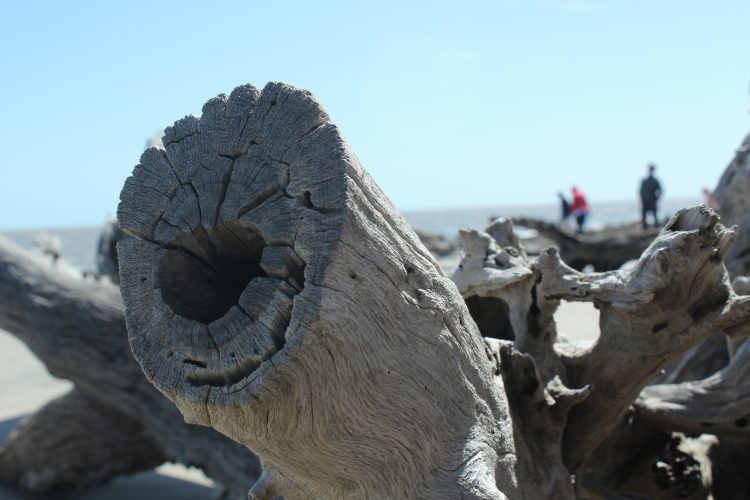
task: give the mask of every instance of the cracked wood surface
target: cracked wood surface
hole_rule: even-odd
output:
[[[750,159],[748,153],[750,153],[750,135],[748,135],[736,150],[734,156],[724,171],[713,193],[725,225],[738,225],[738,240],[728,255],[726,261],[727,268],[733,277],[750,275]]]
[[[174,401],[188,421],[212,426],[260,454],[265,472],[249,494],[251,498],[409,498],[521,498],[510,418],[501,380],[458,292],[399,214],[360,165],[324,111],[309,93],[281,84],[269,84],[261,91],[247,85],[208,101],[200,118],[187,117],[165,131],[165,151],[147,150],[123,189],[118,215],[121,227],[137,238],[119,243],[122,288],[131,345],[149,380]]]
[[[86,486],[96,482],[104,482],[136,466],[127,454],[119,456],[127,439],[144,450],[158,449],[164,459],[199,467],[225,488],[228,498],[242,498],[261,472],[257,457],[245,449],[211,430],[185,424],[179,412],[148,383],[129,349],[123,306],[118,288],[108,281],[88,280],[58,261],[28,252],[0,236],[0,327],[22,340],[54,376],[70,380],[75,385],[74,394],[49,403],[11,438],[0,453],[0,468],[4,470],[3,480],[38,491],[63,486]],[[75,423],[74,415],[84,417],[79,408],[70,408],[71,403],[82,404],[96,412],[85,418],[107,415],[113,422],[100,422],[100,429],[107,430],[91,437],[91,449],[100,446],[96,454],[69,460],[76,468],[50,463],[56,454],[48,454],[49,461],[45,461],[42,452],[45,443],[29,436],[38,435],[38,429],[51,431],[47,442],[51,446],[68,436],[80,436],[82,423]],[[139,467],[150,468],[154,460],[146,460]],[[66,415],[65,422],[50,421],[60,415]],[[102,463],[108,451],[112,453],[109,464]],[[123,436],[115,435],[118,428],[122,430]],[[78,450],[86,450],[85,442]]]

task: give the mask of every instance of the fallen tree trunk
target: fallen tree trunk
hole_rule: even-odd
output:
[[[104,484],[116,477],[154,468],[168,460],[168,456],[158,447],[139,421],[93,399],[80,389],[74,389],[67,394],[49,403],[30,417],[24,420],[15,428],[0,452],[0,481],[32,494],[67,488],[86,488]]]
[[[71,393],[50,403],[17,429],[0,451],[0,480],[32,492],[101,484],[120,474],[152,468],[156,464],[168,460],[204,468],[207,475],[225,487],[228,498],[241,498],[261,473],[257,457],[242,447],[207,429],[186,424],[177,410],[146,381],[128,346],[123,307],[118,288],[110,283],[87,280],[62,262],[27,252],[0,236],[0,326],[24,342],[54,376],[70,380],[76,387]]]
[[[734,294],[722,263],[734,237],[707,207],[679,211],[630,270],[584,275],[565,265],[553,250],[530,262],[507,220],[498,222],[487,231],[462,234],[465,255],[452,284],[356,160],[326,114],[307,92],[271,83],[261,92],[248,85],[206,103],[202,118],[187,117],[165,131],[165,151],[148,149],[123,188],[118,216],[121,227],[136,237],[118,244],[130,343],[149,380],[177,405],[188,421],[212,426],[260,454],[265,474],[251,491],[250,498],[336,498],[359,497],[386,498],[574,498],[573,475],[618,426],[633,401],[656,374],[692,346],[719,332],[744,335],[750,316],[750,298]],[[592,346],[570,344],[558,339],[553,314],[562,300],[592,300],[601,311],[601,336]],[[485,324],[500,322],[510,340],[483,339],[463,300],[497,299],[507,310]]]
[[[648,420],[660,428],[690,433],[710,433],[718,436],[741,437],[750,442],[750,343],[745,341],[726,367],[703,380],[683,382],[679,384],[662,384],[645,387],[634,404],[641,418]]]
[[[515,224],[535,230],[543,236],[555,242],[558,248],[562,259],[570,266],[581,271],[585,266],[590,265],[597,271],[615,270],[628,261],[638,259],[659,232],[660,228],[653,228],[643,229],[640,224],[635,224],[611,227],[596,231],[591,231],[581,234],[563,230],[556,224],[532,218],[515,218]]]
[[[118,216],[121,228],[140,238],[122,241],[118,249],[131,345],[148,378],[179,407],[188,421],[212,426],[258,453],[263,459],[264,475],[251,492],[251,498],[364,498],[499,498],[517,495],[519,461],[501,382],[459,294],[417,237],[359,165],[324,112],[307,93],[272,83],[261,93],[248,85],[206,103],[201,120],[187,117],[165,131],[165,152],[149,148],[122,192]]]
[[[739,237],[731,252],[727,257],[727,267],[732,277],[744,276],[750,274],[750,157],[750,135],[748,135],[736,151],[734,156],[724,171],[714,191],[713,195],[719,206],[719,210],[726,225],[737,225]]]

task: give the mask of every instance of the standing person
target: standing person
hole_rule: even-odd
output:
[[[562,192],[557,192],[558,196],[561,202],[561,222],[565,222],[571,214],[571,206],[569,202],[565,197]]]
[[[570,209],[573,216],[575,217],[577,225],[577,233],[583,233],[583,229],[589,210],[584,194],[581,190],[574,186],[572,189],[572,203]]]
[[[648,228],[647,217],[648,213],[653,213],[654,225],[658,225],[657,206],[657,202],[663,192],[660,184],[653,174],[657,167],[652,163],[648,166],[649,175],[642,181],[640,189],[640,194],[642,209],[642,225],[644,229]]]

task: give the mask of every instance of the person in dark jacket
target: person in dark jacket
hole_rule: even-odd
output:
[[[571,207],[570,203],[563,194],[562,192],[557,192],[558,196],[561,202],[561,222],[565,222],[571,214]]]
[[[657,167],[653,164],[649,164],[648,168],[649,174],[641,183],[640,194],[642,209],[642,224],[644,229],[648,228],[647,216],[650,212],[653,216],[654,220],[654,226],[658,225],[657,207],[657,203],[662,193],[662,189],[660,184],[653,174]]]

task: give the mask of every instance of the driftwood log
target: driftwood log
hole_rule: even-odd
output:
[[[165,151],[148,149],[122,192],[118,216],[121,228],[138,237],[118,244],[130,343],[148,378],[179,407],[189,422],[212,426],[258,453],[263,459],[264,475],[251,491],[251,498],[410,498],[501,498],[502,492],[516,496],[518,462],[503,385],[458,292],[414,234],[354,158],[336,128],[308,93],[272,83],[261,93],[249,85],[207,102],[201,119],[190,117],[165,130]]]
[[[108,220],[102,228],[97,242],[96,263],[98,276],[107,278],[114,283],[119,285],[119,265],[116,247],[117,242],[128,237],[128,235],[120,229],[116,220]]]
[[[617,269],[625,263],[639,258],[641,254],[648,246],[659,232],[661,228],[653,228],[643,229],[640,224],[635,224],[607,227],[601,230],[576,233],[562,229],[557,224],[532,218],[514,218],[514,224],[535,230],[544,237],[555,242],[561,257],[571,268],[581,270],[589,264],[597,271]]]
[[[733,277],[750,275],[750,135],[748,135],[736,151],[734,156],[724,171],[713,194],[726,225],[737,225],[739,229],[737,242],[727,257],[727,268]]]
[[[149,380],[180,409],[187,421],[213,427],[256,452],[263,460],[264,472],[249,498],[515,498],[571,498],[596,490],[581,482],[595,452],[619,431],[645,385],[682,354],[714,334],[747,335],[750,316],[750,297],[737,296],[722,263],[736,234],[719,223],[715,212],[702,206],[681,211],[662,230],[631,269],[585,275],[566,265],[553,249],[530,261],[507,221],[499,221],[487,231],[462,233],[465,257],[451,282],[352,154],[325,112],[309,93],[280,84],[269,84],[261,91],[247,85],[205,103],[202,117],[187,117],[165,131],[165,151],[148,148],[123,188],[118,215],[121,228],[137,237],[118,244],[129,338],[135,355]],[[561,300],[591,301],[601,310],[601,336],[589,346],[558,339],[553,315]],[[497,306],[505,309],[478,327],[463,299],[479,301],[486,316]]]
[[[71,392],[48,404],[16,428],[0,451],[0,482],[34,493],[102,484],[117,476],[148,469],[169,460],[199,467],[225,488],[225,498],[242,498],[260,474],[260,463],[251,452],[210,429],[186,424],[177,410],[146,381],[128,346],[123,306],[118,288],[110,282],[85,279],[62,260],[28,252],[0,236],[0,327],[22,340],[54,376],[72,381],[75,387]]]

